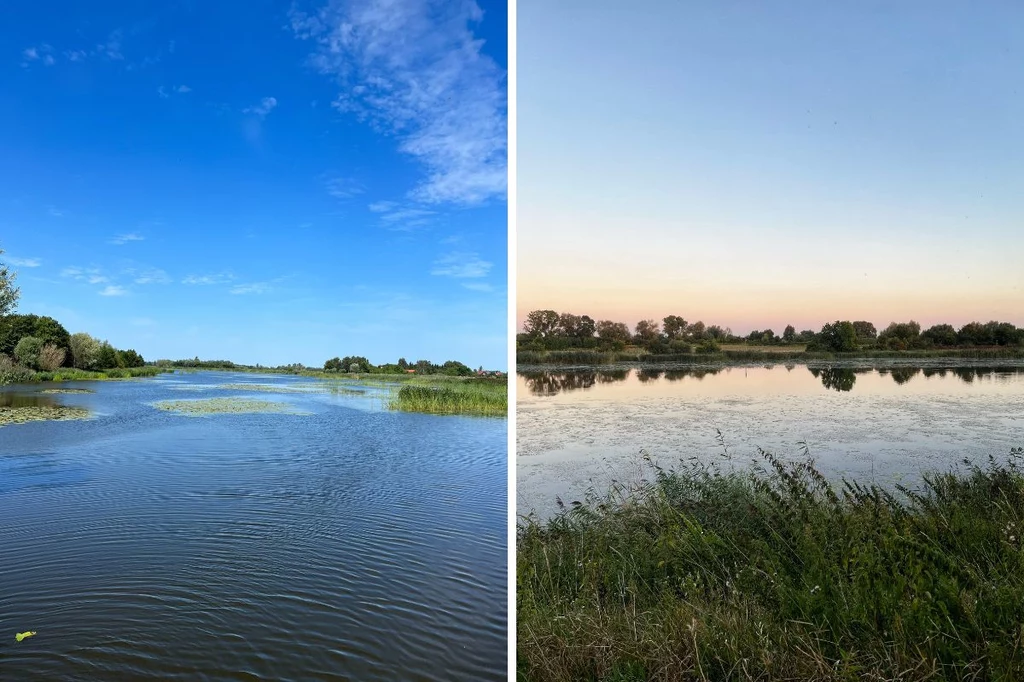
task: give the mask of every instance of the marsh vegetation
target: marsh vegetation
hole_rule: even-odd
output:
[[[1024,450],[1017,448],[1008,457],[927,475],[916,489],[828,481],[810,461],[788,462],[761,450],[761,466],[744,472],[696,462],[676,469],[654,468],[653,480],[572,503],[551,519],[524,518],[519,525],[517,543],[518,675],[522,681],[588,680],[603,682],[702,680],[858,680],[1021,679],[1024,674],[1024,472],[1020,466]]]

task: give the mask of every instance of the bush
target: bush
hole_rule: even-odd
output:
[[[44,344],[39,354],[38,361],[39,368],[44,371],[52,372],[59,368],[63,365],[66,356],[66,352],[64,348],[60,348],[52,344]]]
[[[14,355],[18,362],[27,367],[33,369],[38,369],[40,356],[44,344],[42,340],[36,337],[26,336],[20,339],[15,348]]]
[[[27,368],[16,364],[11,357],[4,354],[0,354],[0,385],[4,385],[23,382],[32,380],[34,376],[34,372]]]

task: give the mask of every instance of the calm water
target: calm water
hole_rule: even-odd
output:
[[[379,395],[311,392],[278,394],[216,389],[222,383],[257,382],[282,387],[311,387],[308,379],[201,373],[125,382],[77,383],[95,389],[95,394],[46,396],[96,411],[94,420],[0,426],[0,679],[95,680],[145,679],[214,680],[500,680],[507,676],[506,421],[396,413],[382,410]],[[262,414],[185,417],[152,408],[151,401],[229,396],[286,401],[306,414]],[[28,630],[39,634],[16,644],[14,633]]]
[[[1024,363],[1004,363],[999,366],[959,363],[955,366],[940,363],[898,364],[847,363],[827,365],[683,368],[672,370],[618,369],[561,373],[523,372],[517,378],[517,513],[551,514],[557,496],[567,503],[583,497],[588,489],[605,491],[613,480],[627,482],[644,476],[640,451],[645,450],[665,467],[691,457],[711,461],[751,462],[758,446],[783,456],[802,457],[803,442],[824,472],[879,482],[912,479],[929,470],[949,468],[965,458],[976,459],[1008,455],[1010,448],[1024,446]]]

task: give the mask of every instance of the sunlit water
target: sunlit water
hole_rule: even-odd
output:
[[[381,394],[308,392],[317,385],[309,379],[217,373],[199,373],[123,382],[75,383],[97,392],[45,398],[93,409],[96,417],[87,421],[42,422],[0,427],[0,680],[500,680],[507,676],[506,421],[398,413],[382,409]],[[241,414],[188,417],[153,409],[152,401],[232,396],[287,402],[302,414]],[[218,384],[252,382],[306,390],[281,394],[217,389]],[[39,634],[16,643],[14,633],[30,630]],[[34,388],[19,387],[17,405]]]
[[[603,494],[614,481],[629,482],[645,476],[641,450],[668,468],[690,458],[733,466],[753,463],[759,447],[791,459],[803,459],[803,445],[825,473],[870,482],[908,482],[931,470],[946,470],[962,461],[1006,456],[1013,447],[1024,446],[1024,363],[1003,363],[999,366],[944,362],[916,364],[841,363],[779,366],[680,368],[671,371],[629,369],[565,372],[525,372],[517,378],[517,513],[552,514],[558,497],[565,503],[583,499],[589,489]]]

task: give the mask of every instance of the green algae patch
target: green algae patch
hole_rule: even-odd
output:
[[[90,411],[84,408],[58,405],[27,405],[23,406],[0,406],[0,427],[37,421],[62,421],[86,419],[91,416]]]
[[[233,390],[251,392],[288,393],[297,393],[308,392],[301,389],[289,387],[277,387],[264,384],[257,384],[238,383],[234,384],[226,384],[215,387],[222,390]]]
[[[289,414],[306,414],[295,409],[290,405],[286,403],[258,400],[250,400],[238,398],[213,398],[198,400],[167,400],[154,403],[153,406],[159,409],[189,416],[203,416],[217,414],[284,413]]]
[[[39,393],[46,394],[87,394],[96,393],[93,390],[84,388],[72,388],[67,387],[63,388],[49,388],[39,391]]]

